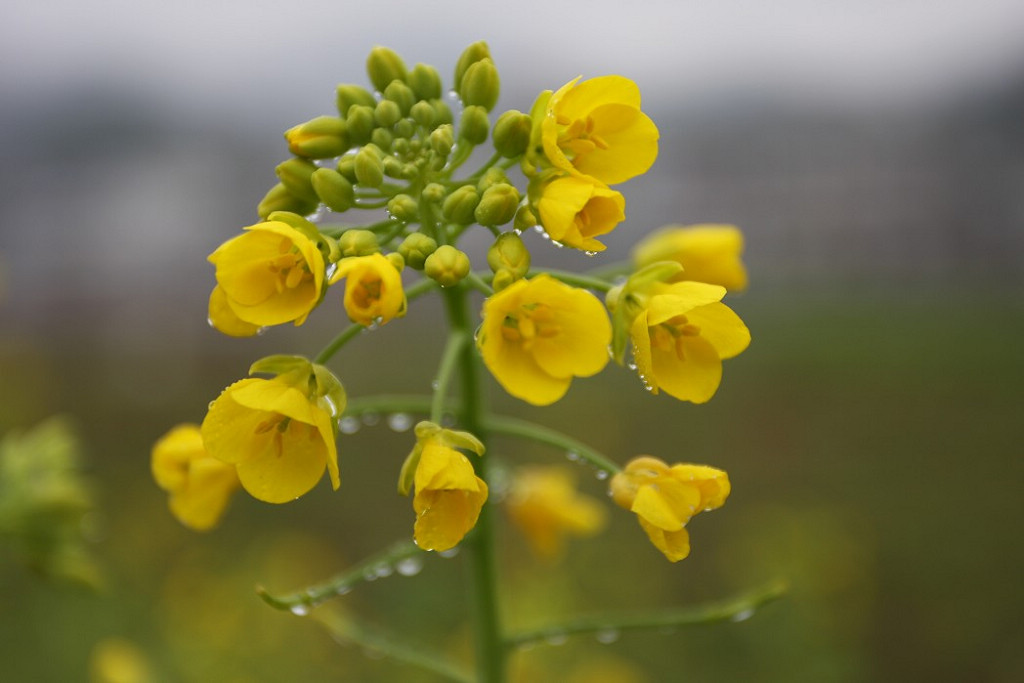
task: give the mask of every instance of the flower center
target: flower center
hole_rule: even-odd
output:
[[[361,309],[366,310],[380,301],[382,288],[382,283],[380,279],[370,280],[364,280],[359,281],[354,288],[351,296],[354,303]]]
[[[507,341],[520,344],[525,351],[530,351],[538,338],[550,338],[558,335],[560,330],[554,319],[554,315],[550,308],[542,304],[528,304],[520,307],[517,315],[510,314],[505,317],[502,328],[502,336]]]
[[[563,115],[556,115],[556,122],[562,127],[557,140],[558,147],[564,151],[567,157],[573,160],[578,160],[595,149],[607,150],[609,146],[603,138],[593,132],[595,127],[593,118],[588,116],[584,119],[571,120]]]
[[[304,259],[290,240],[284,238],[279,247],[279,254],[271,259],[269,263],[269,270],[276,276],[275,281],[276,289],[279,295],[287,289],[293,289],[312,279],[313,277]]]
[[[651,346],[662,351],[673,352],[681,360],[685,360],[684,345],[684,338],[700,336],[700,327],[688,321],[686,315],[678,315],[655,327],[650,328]]]

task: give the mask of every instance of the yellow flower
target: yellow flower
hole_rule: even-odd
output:
[[[330,285],[342,279],[347,278],[344,297],[344,307],[351,320],[362,325],[383,324],[394,318],[405,315],[407,303],[398,269],[384,256],[379,253],[345,258],[337,263],[337,269],[330,279]]]
[[[225,463],[209,455],[204,447],[199,425],[183,424],[172,429],[157,441],[151,452],[151,470],[156,483],[170,494],[169,505],[171,511],[181,523],[197,531],[206,531],[216,526],[222,516],[233,493],[239,486],[239,480],[233,465]]]
[[[574,376],[585,377],[598,373],[608,362],[607,347],[611,337],[611,327],[602,305],[590,292],[572,287],[543,274],[528,280],[519,280],[491,296],[484,302],[481,326],[476,340],[484,363],[500,384],[512,395],[535,405],[548,405],[560,399],[566,392]]]
[[[557,242],[569,246],[590,251],[603,251],[606,246],[594,238],[611,232],[624,218],[625,200],[621,194],[587,177],[565,176],[545,184],[536,203],[536,208],[541,223],[549,237]]]
[[[344,395],[339,382],[322,366],[313,365],[303,359],[292,359],[292,365],[274,379],[250,378],[241,380],[227,387],[211,405],[201,427],[203,442],[209,454],[222,461],[236,465],[241,485],[254,497],[265,502],[282,503],[295,499],[307,492],[322,478],[325,468],[329,470],[333,488],[338,489],[339,483],[334,418],[344,410]],[[253,366],[253,372],[274,372],[265,359]]]
[[[634,82],[621,76],[610,75],[579,82],[580,78],[574,79],[550,96],[544,108],[541,123],[541,139],[545,155],[553,166],[574,175],[588,175],[608,185],[623,182],[647,171],[657,158],[659,133],[656,126],[640,109],[640,90]]]
[[[558,556],[561,552],[566,534],[585,536],[593,535],[602,529],[605,523],[605,508],[592,498],[582,495],[576,490],[574,472],[560,466],[527,466],[517,471],[505,502],[506,510],[510,518],[522,531],[533,549],[539,556],[550,559]]]
[[[238,320],[260,327],[293,321],[300,326],[320,300],[324,285],[325,262],[313,239],[286,222],[268,221],[245,228],[246,232],[229,240],[216,249],[207,259],[215,265],[218,286],[224,293],[228,308]],[[217,328],[233,329],[231,320],[217,304],[216,292],[211,297],[210,318]]]
[[[623,471],[615,475],[610,482],[610,492],[616,504],[637,514],[640,524],[653,544],[672,562],[684,559],[690,552],[689,536],[685,526],[693,516],[702,511],[713,510],[723,505],[731,490],[727,474],[723,471],[703,465],[677,464],[670,466],[661,460],[650,456],[640,456],[627,464]]]
[[[673,261],[682,265],[683,271],[675,277],[673,281],[689,280],[724,286],[731,291],[741,291],[747,287],[747,273],[741,258],[743,247],[743,235],[739,229],[731,225],[704,224],[691,226],[669,226],[647,237],[636,246],[633,252],[634,265],[638,269],[659,261]]]
[[[212,290],[209,301],[209,322],[216,329],[226,335],[237,337],[247,337],[257,335],[262,327],[240,319],[231,307],[224,289],[218,285]]]
[[[416,427],[417,443],[403,466],[398,491],[404,496],[414,487],[413,507],[417,516],[414,527],[415,540],[420,549],[443,551],[455,547],[475,525],[488,494],[488,486],[476,473],[468,458],[455,448],[465,448],[481,456],[485,450],[483,444],[469,433],[444,429],[433,423],[421,422]]]

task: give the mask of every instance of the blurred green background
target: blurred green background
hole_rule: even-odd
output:
[[[176,423],[202,420],[206,404],[262,354],[318,352],[342,320],[340,302],[329,299],[302,328],[284,327],[244,342],[220,337],[205,325],[205,304],[214,277],[205,255],[254,219],[254,208],[287,153],[279,134],[292,124],[332,110],[336,82],[364,82],[364,55],[378,42],[448,74],[463,46],[486,38],[504,79],[500,108],[528,108],[537,92],[581,74],[622,73],[635,79],[662,134],[661,156],[650,173],[625,185],[628,220],[609,238],[609,259],[622,258],[638,237],[665,223],[734,222],[746,232],[751,290],[727,300],[753,330],[753,346],[726,365],[723,385],[711,403],[698,407],[645,393],[633,374],[612,366],[546,410],[518,404],[490,385],[494,409],[576,433],[622,463],[640,452],[727,469],[735,489],[726,508],[691,523],[693,555],[673,566],[652,548],[631,515],[612,509],[606,533],[574,542],[560,565],[535,560],[516,531],[502,523],[499,541],[506,618],[520,627],[579,612],[696,604],[785,579],[791,592],[745,621],[670,632],[626,633],[609,645],[585,636],[519,653],[514,662],[519,681],[1014,681],[1024,679],[1021,521],[1024,298],[1024,51],[1018,43],[1024,12],[1010,2],[894,3],[883,10],[793,2],[768,11],[753,3],[644,4],[627,15],[614,3],[525,3],[497,12],[466,2],[403,9],[318,3],[215,3],[205,8],[112,2],[12,4],[0,29],[0,202],[0,432],[24,431],[57,414],[73,426],[94,502],[80,533],[103,581],[98,592],[44,577],[26,566],[26,553],[9,541],[0,546],[0,678],[13,681],[117,681],[136,661],[158,681],[434,681],[430,677],[334,640],[320,624],[267,608],[254,587],[286,592],[323,579],[412,532],[412,505],[394,495],[394,481],[413,438],[378,423],[341,438],[342,489],[322,485],[296,503],[274,507],[238,495],[219,529],[200,536],[177,525],[149,474],[149,448]],[[429,558],[419,575],[381,577],[322,608],[396,631],[439,651],[469,657],[461,558]],[[358,339],[331,364],[351,395],[428,391],[443,338],[436,301],[423,301],[403,321]],[[564,453],[499,439],[491,449],[513,462],[565,462]],[[536,262],[579,270],[603,263],[552,249],[530,234]],[[581,488],[602,499],[604,484],[581,468]],[[467,243],[477,261],[488,244],[483,238]]]

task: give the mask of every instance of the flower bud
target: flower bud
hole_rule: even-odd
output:
[[[371,136],[371,143],[375,145],[382,150],[390,150],[394,137],[390,131],[384,128],[375,128]]]
[[[335,157],[345,152],[349,147],[345,121],[336,117],[320,116],[290,129],[284,133],[290,151],[297,156],[315,159]]]
[[[400,138],[410,139],[415,132],[415,127],[412,121],[408,119],[401,119],[393,126],[394,135]]]
[[[487,261],[492,270],[496,274],[503,269],[508,271],[516,278],[524,277],[529,270],[531,257],[529,252],[519,235],[510,232],[501,234],[487,252]]]
[[[311,176],[311,184],[318,198],[332,210],[338,212],[344,212],[354,205],[354,194],[352,185],[340,172],[327,168],[318,168]]]
[[[417,270],[423,269],[425,260],[436,251],[437,247],[435,240],[422,233],[417,232],[408,235],[398,247],[398,252],[403,257],[406,264],[410,267]]]
[[[401,179],[405,177],[405,165],[393,156],[386,156],[383,161],[383,169],[385,176],[392,178]]]
[[[418,124],[426,128],[431,128],[436,118],[436,113],[433,106],[425,101],[419,101],[413,105],[410,111],[410,116]]]
[[[487,112],[483,107],[471,105],[465,107],[460,118],[459,131],[460,138],[474,145],[480,144],[487,139],[489,124]]]
[[[399,104],[388,99],[377,102],[374,112],[374,119],[377,125],[383,127],[391,127],[403,116]]]
[[[441,99],[434,99],[429,102],[435,111],[435,124],[451,124],[454,120],[451,109],[445,101]]]
[[[291,194],[304,199],[318,201],[318,198],[311,184],[310,177],[318,167],[309,160],[298,158],[292,158],[276,166],[274,171],[282,184],[288,189]]]
[[[456,64],[453,83],[455,92],[461,94],[461,86],[463,77],[470,66],[479,61],[490,56],[488,45],[485,41],[478,41],[467,47],[460,56]]]
[[[369,230],[355,229],[349,229],[342,233],[338,239],[338,245],[340,249],[342,257],[365,256],[380,252],[380,247],[375,234]]]
[[[418,207],[416,201],[410,196],[406,194],[398,194],[389,200],[387,206],[387,210],[391,217],[402,222],[409,222],[415,220],[418,215]]]
[[[516,188],[509,184],[495,184],[485,190],[475,211],[474,216],[477,222],[482,225],[491,227],[505,224],[512,220],[517,210],[521,198]]]
[[[501,268],[495,273],[491,283],[492,288],[496,292],[500,291],[512,284],[518,279],[512,272],[505,268]]]
[[[525,152],[529,144],[532,130],[532,121],[530,116],[516,110],[511,110],[503,113],[494,125],[492,137],[496,151],[506,158],[513,158],[519,156]]]
[[[489,111],[493,108],[499,98],[500,90],[500,79],[496,68],[491,58],[484,58],[474,63],[467,68],[460,85],[460,95],[464,105],[475,105],[480,106]]]
[[[486,171],[477,184],[477,188],[481,193],[493,185],[500,184],[509,184],[508,177],[502,169],[495,167],[491,167]]]
[[[523,204],[517,211],[513,223],[513,227],[515,231],[520,232],[530,229],[536,226],[538,222],[536,216],[528,204]]]
[[[390,83],[395,80],[405,81],[407,74],[406,67],[400,56],[389,48],[378,46],[373,48],[369,54],[366,67],[371,82],[377,91],[383,92]]]
[[[424,273],[443,287],[448,287],[458,284],[470,271],[471,265],[468,256],[463,252],[449,245],[444,245],[437,248],[424,262]]]
[[[373,94],[360,86],[351,84],[342,84],[337,86],[336,91],[336,98],[337,108],[342,118],[346,118],[352,105],[360,105],[372,107],[376,106],[376,100]]]
[[[369,141],[372,133],[375,127],[375,115],[376,101],[372,106],[360,104],[352,105],[349,110],[346,117],[346,128],[351,144],[356,145],[362,145]]]
[[[287,211],[306,216],[316,210],[318,201],[296,197],[280,182],[268,191],[258,205],[257,212],[261,219],[266,219],[272,213],[279,211]]]
[[[357,179],[355,175],[354,168],[355,159],[357,154],[356,152],[349,152],[340,158],[337,165],[337,171],[346,179],[351,183],[356,183]]]
[[[444,186],[438,183],[428,183],[423,189],[421,195],[423,199],[430,202],[439,203],[445,198],[445,190]]]
[[[418,63],[414,67],[408,74],[407,81],[415,95],[420,100],[429,100],[441,97],[442,88],[440,76],[436,69],[429,65]]]
[[[386,257],[400,274],[404,270],[405,264],[404,257],[397,252],[392,252],[385,255],[385,259]]]
[[[356,154],[354,165],[354,171],[359,185],[375,188],[380,186],[383,182],[383,165],[379,156],[373,152],[370,147],[365,146]]]
[[[387,101],[391,101],[397,104],[401,112],[401,116],[407,116],[412,106],[417,100],[416,96],[410,87],[401,81],[395,80],[388,84],[383,93]]]
[[[432,131],[429,137],[430,145],[434,152],[443,157],[447,157],[451,152],[454,145],[454,136],[453,127],[449,124],[445,124]]]
[[[454,223],[466,225],[474,222],[474,214],[480,199],[476,189],[467,185],[457,189],[446,198],[442,206],[442,214],[448,220]]]

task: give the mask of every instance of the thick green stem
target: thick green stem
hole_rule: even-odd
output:
[[[473,579],[473,593],[474,633],[476,641],[476,665],[479,683],[504,683],[506,651],[502,638],[498,603],[495,553],[493,504],[488,500],[481,511],[472,537],[466,542]],[[460,426],[486,443],[486,435],[483,431],[483,413],[477,359],[472,344],[463,344],[459,356],[461,387],[459,414]],[[467,291],[461,286],[444,290],[444,298],[452,334],[459,332],[471,338],[473,328],[468,314]],[[487,482],[488,459],[487,455],[474,461],[478,475]]]

